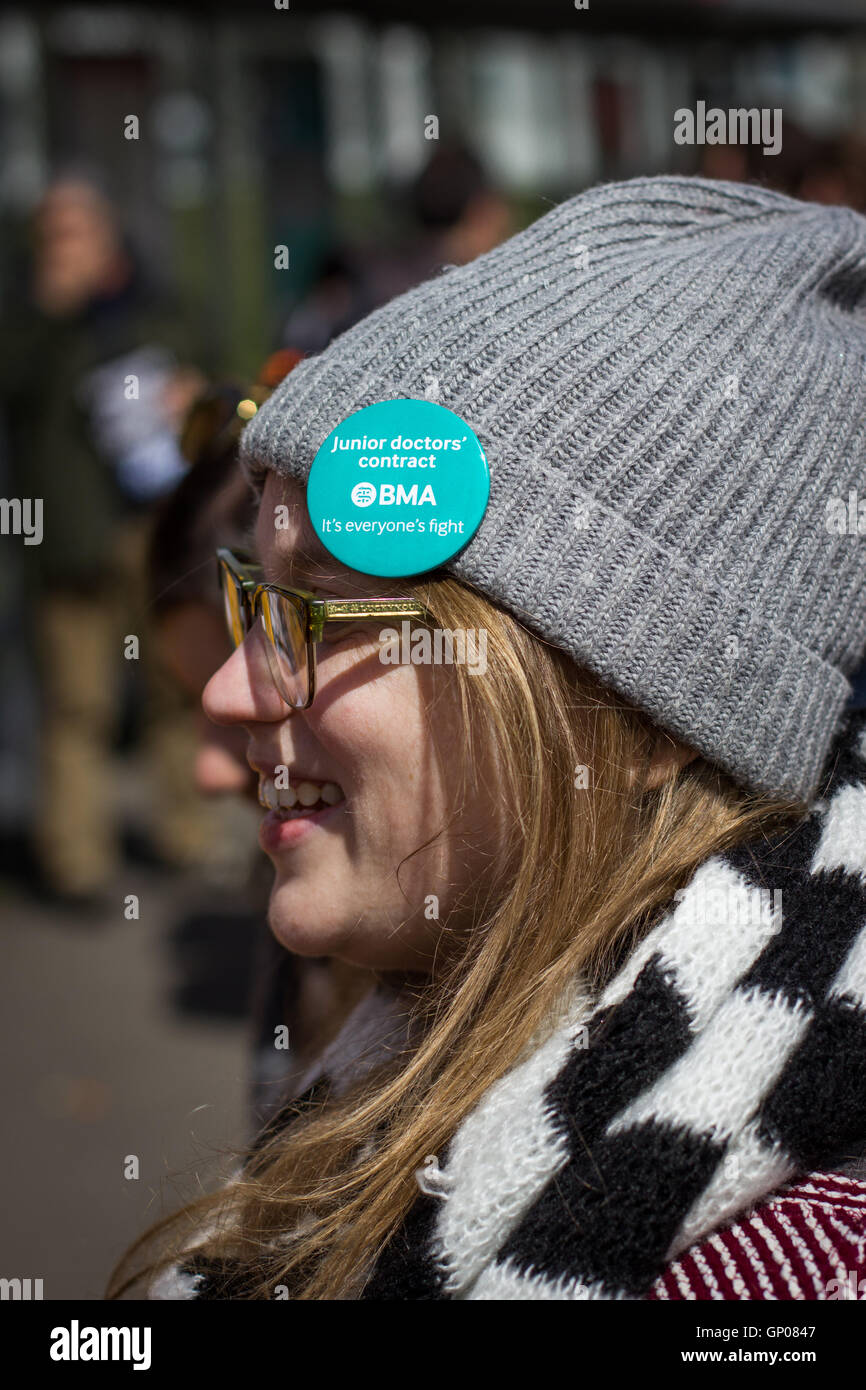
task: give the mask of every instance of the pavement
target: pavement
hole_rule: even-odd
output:
[[[247,1135],[248,1003],[253,940],[263,924],[244,904],[243,894],[142,865],[126,867],[104,913],[78,918],[44,906],[11,877],[0,878],[0,936],[4,967],[0,976],[0,1079],[4,1138],[0,1150],[0,1183],[4,1196],[0,1218],[0,1277],[42,1279],[44,1299],[102,1299],[110,1268],[130,1242],[163,1213],[221,1179]],[[140,897],[140,919],[125,919],[124,899],[130,893]]]

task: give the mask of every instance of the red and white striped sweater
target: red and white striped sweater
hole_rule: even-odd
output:
[[[837,1171],[816,1172],[786,1186],[745,1215],[689,1248],[659,1276],[646,1298],[653,1300],[803,1300],[866,1299],[866,1180]]]

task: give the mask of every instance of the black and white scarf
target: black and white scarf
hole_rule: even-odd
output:
[[[822,796],[794,829],[709,859],[595,1000],[576,991],[557,1028],[486,1092],[443,1151],[418,1170],[419,1197],[379,1258],[363,1299],[609,1300],[642,1298],[665,1266],[690,1246],[801,1173],[846,1162],[866,1151],[866,715],[850,713],[832,754]],[[176,1271],[175,1286],[156,1297],[211,1297],[207,1270],[189,1264]]]

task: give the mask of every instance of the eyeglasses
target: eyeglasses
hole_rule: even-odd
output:
[[[430,613],[419,603],[409,598],[372,598],[359,601],[320,599],[308,591],[265,583],[261,566],[246,556],[222,547],[216,553],[228,631],[235,647],[239,646],[260,615],[267,638],[266,648],[271,676],[281,698],[292,708],[305,709],[312,704],[316,690],[316,646],[324,638],[325,624],[380,620],[391,617],[416,618],[431,622]]]

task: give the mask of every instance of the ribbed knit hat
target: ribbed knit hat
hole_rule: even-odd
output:
[[[289,374],[240,438],[242,456],[254,482],[269,468],[305,481],[317,450],[336,424],[361,407],[400,396],[434,399],[466,419],[485,449],[491,473],[490,505],[475,538],[443,568],[511,611],[748,787],[808,798],[813,794],[866,641],[866,568],[857,507],[866,497],[866,219],[848,209],[804,203],[758,187],[683,177],[656,177],[599,186],[560,205],[521,233],[465,267],[449,269],[376,311]]]

